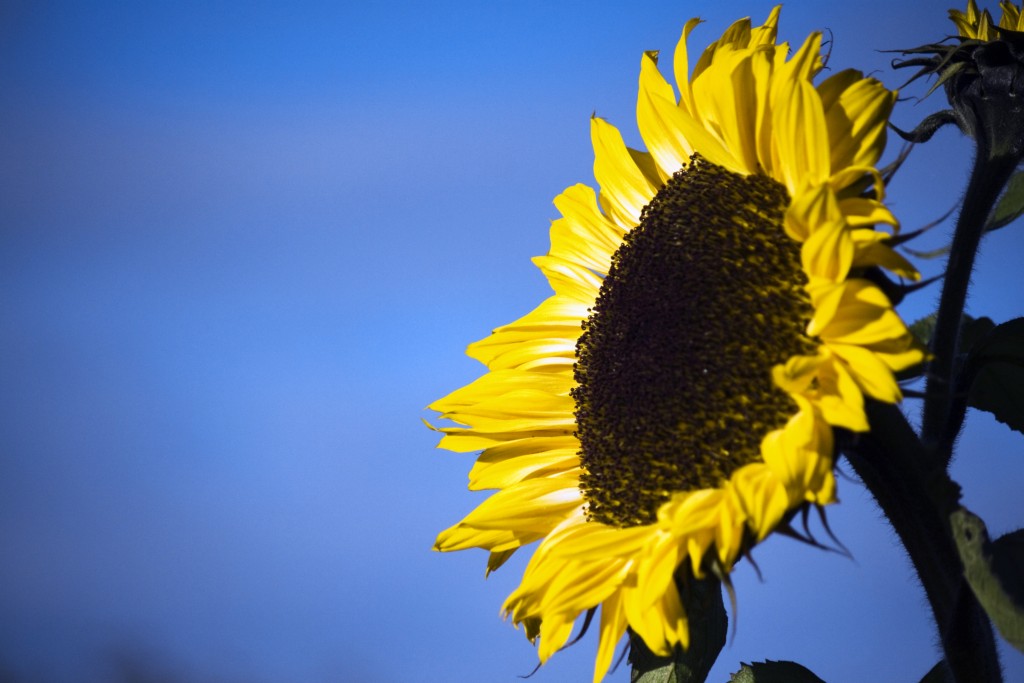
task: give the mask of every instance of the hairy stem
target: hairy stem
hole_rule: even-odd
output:
[[[939,463],[948,464],[952,456],[953,444],[963,424],[967,400],[955,395],[959,332],[975,257],[988,219],[999,196],[1016,167],[1017,159],[1010,157],[991,157],[983,144],[979,144],[962,208],[958,218],[942,288],[931,347],[933,358],[929,364],[922,427],[922,440]]]
[[[960,489],[949,479],[944,467],[926,467],[927,460],[925,449],[897,406],[870,402],[867,409],[871,426],[871,433],[858,436],[843,449],[849,462],[872,494],[903,543],[925,591],[939,631],[947,663],[957,683],[998,683],[1002,680],[998,656],[990,621],[963,578],[963,567],[952,534],[949,516],[957,507]]]

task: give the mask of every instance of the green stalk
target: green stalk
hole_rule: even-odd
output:
[[[990,621],[963,577],[963,567],[952,534],[949,515],[958,508],[959,489],[942,467],[927,467],[927,453],[898,406],[870,402],[866,406],[872,430],[867,434],[855,435],[843,450],[857,474],[870,491],[903,543],[925,591],[937,625],[946,661],[957,683],[999,683],[1003,680]]]
[[[952,457],[953,445],[963,423],[967,405],[966,396],[956,394],[960,327],[976,254],[989,217],[1000,195],[1015,169],[1018,159],[1011,156],[994,156],[989,153],[988,146],[980,141],[955,231],[939,303],[931,348],[933,358],[928,367],[922,426],[922,440],[939,463],[947,465]]]

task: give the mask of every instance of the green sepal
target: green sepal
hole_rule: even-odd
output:
[[[945,256],[950,253],[952,246],[951,244],[947,244],[946,246],[932,250],[926,251],[920,251],[904,246],[903,249],[913,257],[922,260],[933,260]]]
[[[823,683],[825,682],[804,666],[791,661],[773,661],[769,660],[761,663],[742,664],[741,669],[732,675],[729,683]]]
[[[969,388],[968,406],[992,413],[998,420],[1018,432],[1024,432],[1024,318],[1018,318],[988,329],[987,331],[977,328],[974,343],[968,347],[969,351],[963,367],[963,388]]]
[[[950,516],[953,534],[964,568],[964,576],[978,600],[1004,639],[1019,651],[1024,652],[1024,530],[1015,531],[990,542],[984,521],[961,507]]]
[[[943,85],[947,81],[962,70],[968,65],[964,62],[955,62],[941,71],[939,76],[934,84],[928,90],[923,97],[927,97],[939,87]]]
[[[992,213],[985,228],[986,232],[990,232],[1006,226],[1024,213],[1024,170],[1014,174],[1007,183],[1007,187]]]
[[[911,131],[907,132],[900,129],[890,123],[890,126],[900,137],[909,142],[916,143],[923,143],[928,141],[938,129],[945,125],[956,122],[955,115],[952,110],[944,110],[928,116]],[[940,83],[936,83],[929,92],[930,93]]]

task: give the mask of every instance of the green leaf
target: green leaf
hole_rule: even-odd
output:
[[[992,213],[986,226],[985,231],[990,232],[1001,228],[1012,222],[1024,213],[1024,170],[1013,175],[1008,182],[1007,187]]]
[[[1002,581],[1004,587],[1016,605],[1024,605],[1024,529],[1020,529],[997,538],[992,544],[993,550],[994,571],[999,576],[1013,577],[1013,581]]]
[[[984,609],[1004,639],[1020,651],[1024,652],[1024,530],[1019,530],[1001,537],[994,542],[990,542],[984,521],[961,507],[950,516],[953,534],[964,566],[964,576]]]
[[[937,315],[933,313],[920,319],[911,324],[909,328],[914,337],[923,344],[929,346],[934,333],[936,323]]]
[[[977,409],[992,413],[998,420],[1016,431],[1024,433],[1024,367],[1014,364],[999,362],[989,362],[977,372],[968,397],[968,405]]]
[[[1017,318],[989,328],[983,337],[978,338],[971,353],[980,354],[986,357],[997,358],[1009,361],[1024,362],[1024,318]],[[991,325],[991,321],[986,318],[982,318],[978,321],[989,321],[984,325]]]
[[[769,661],[761,663],[742,664],[741,669],[732,675],[729,683],[825,683],[808,669],[799,664],[788,661]]]
[[[674,663],[670,663],[657,666],[652,666],[644,660],[638,662],[634,662],[631,679],[631,683],[677,683],[677,681],[686,681],[683,674],[679,671]]]
[[[979,339],[991,332],[996,325],[989,317],[975,318],[963,313],[960,331],[960,349],[971,349]],[[927,346],[931,344],[935,328],[937,315],[933,313],[919,319],[910,325],[911,332],[921,343]]]
[[[1024,432],[1024,318],[1018,318],[992,328],[985,332],[980,328],[975,329],[976,336],[963,367],[965,386],[969,386],[968,401],[969,406],[992,413],[998,420],[1018,432]]]
[[[995,329],[996,325],[989,317],[974,318],[964,314],[960,334],[960,348],[968,351],[972,350]]]

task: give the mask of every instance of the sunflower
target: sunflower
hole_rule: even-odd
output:
[[[979,12],[975,0],[969,0],[966,12],[961,12],[957,10],[949,10],[949,16],[956,26],[960,36],[964,38],[985,41],[995,41],[1000,37],[996,29],[991,16],[987,10]],[[1019,32],[1024,31],[1024,14],[1014,3],[1007,0],[1003,0],[1000,4],[1002,15],[998,24],[999,28]]]
[[[759,28],[746,19],[736,22],[691,65],[686,39],[700,20],[686,22],[673,61],[679,96],[659,72],[657,52],[646,52],[641,61],[636,121],[647,152],[628,148],[617,128],[597,117],[590,119],[599,192],[579,183],[553,200],[562,217],[552,222],[549,254],[534,259],[555,292],[531,312],[470,346],[467,353],[487,366],[487,374],[429,406],[456,425],[441,427],[440,447],[458,452],[482,451],[469,475],[469,488],[497,490],[463,520],[440,534],[434,547],[442,552],[475,547],[489,550],[488,574],[520,547],[540,540],[521,581],[502,609],[536,643],[541,663],[565,645],[579,615],[601,609],[594,681],[604,677],[617,644],[629,627],[659,656],[690,640],[675,574],[679,570],[728,572],[740,557],[804,507],[835,502],[834,429],[866,432],[865,397],[891,403],[902,399],[894,373],[922,362],[923,353],[877,283],[882,268],[909,279],[918,274],[887,242],[898,222],[882,202],[884,185],[877,167],[895,94],[857,71],[841,71],[814,86],[813,79],[822,68],[820,33],[811,34],[795,53],[777,39],[778,7]]]

